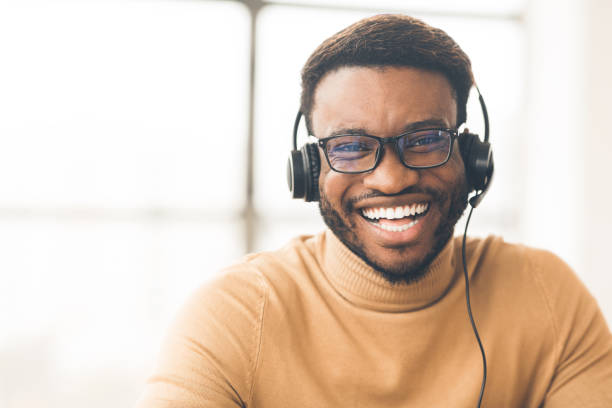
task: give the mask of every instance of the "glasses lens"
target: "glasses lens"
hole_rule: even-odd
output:
[[[443,163],[448,159],[450,152],[452,137],[452,132],[446,130],[432,129],[413,132],[405,135],[398,140],[398,147],[403,160],[406,165],[418,167],[426,167],[438,165]]]
[[[379,142],[375,139],[367,136],[351,135],[346,136],[340,136],[329,139],[326,145],[326,153],[332,169],[343,172],[360,172],[369,170],[375,166],[377,151],[379,147]]]

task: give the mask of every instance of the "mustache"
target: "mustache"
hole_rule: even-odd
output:
[[[376,197],[394,197],[402,195],[415,194],[422,194],[431,196],[434,201],[443,201],[447,199],[449,195],[445,192],[434,188],[429,187],[411,186],[397,193],[391,194],[386,194],[376,190],[372,190],[355,197],[350,198],[347,202],[346,207],[346,211],[353,211],[356,204],[362,201]]]

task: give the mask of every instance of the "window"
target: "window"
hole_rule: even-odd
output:
[[[522,226],[516,212],[522,174],[507,170],[516,166],[524,83],[523,22],[518,18],[524,6],[522,1],[410,2],[391,0],[385,2],[337,1],[263,2],[256,17],[248,1],[92,0],[8,0],[0,5],[0,100],[2,147],[0,151],[0,301],[0,351],[1,405],[7,408],[27,406],[87,407],[130,406],[142,390],[142,381],[150,371],[166,325],[190,291],[247,251],[276,248],[292,236],[323,229],[316,205],[290,200],[286,184],[285,166],[291,145],[291,131],[299,99],[301,66],[317,44],[342,27],[385,6],[423,18],[453,35],[472,59],[476,77],[489,106],[496,163],[496,180],[471,231],[481,234],[491,230],[518,240]],[[474,98],[467,113],[470,130],[482,130],[482,118]],[[255,22],[254,82],[250,82],[251,23]],[[253,133],[249,134],[250,91],[254,90]],[[253,161],[249,161],[249,137],[253,142]]]

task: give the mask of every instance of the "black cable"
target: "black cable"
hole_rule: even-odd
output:
[[[471,206],[465,227],[462,244],[462,258],[465,283],[466,300],[468,313],[473,330],[481,352],[483,364],[483,378],[477,407],[480,408],[485,388],[487,372],[487,368],[485,352],[478,332],[476,326],[472,313],[470,301],[469,282],[466,261],[466,239],[468,226],[474,207]]]
[[[293,129],[293,151],[297,150],[297,137],[298,129],[302,115],[301,111],[298,111],[298,112],[295,119]]]

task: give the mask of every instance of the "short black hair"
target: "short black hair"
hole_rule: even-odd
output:
[[[309,57],[302,70],[302,78],[301,111],[305,118],[308,131],[312,134],[311,114],[313,107],[315,90],[321,79],[328,73],[346,66],[383,67],[389,66],[398,67],[412,67],[439,72],[449,80],[457,103],[457,127],[466,121],[466,106],[469,92],[474,81],[469,58],[452,38],[442,30],[430,26],[418,19],[409,16],[393,14],[382,14],[360,20],[337,33],[323,42]]]

